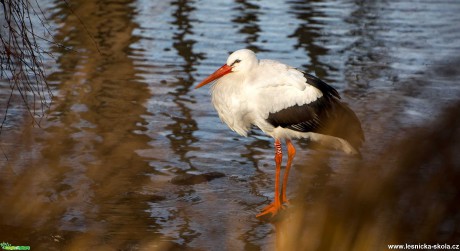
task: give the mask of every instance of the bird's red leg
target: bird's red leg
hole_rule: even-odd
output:
[[[287,185],[289,172],[292,164],[293,159],[296,153],[296,150],[294,146],[291,141],[292,140],[287,139],[286,142],[288,154],[288,158],[285,171],[284,174],[282,187],[281,196],[281,203],[289,203],[289,201],[287,199],[286,193],[286,189]]]
[[[262,212],[257,215],[256,217],[260,217],[271,213],[273,217],[275,215],[276,215],[279,210],[281,207],[280,194],[279,190],[280,182],[280,176],[282,157],[282,153],[281,144],[280,140],[277,139],[275,142],[275,161],[276,165],[275,184],[275,196],[274,200],[271,204],[264,208]]]

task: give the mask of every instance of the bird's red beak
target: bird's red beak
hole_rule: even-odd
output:
[[[210,75],[195,87],[195,89],[197,89],[219,78],[231,72],[232,68],[232,67],[226,64],[225,64],[213,73]]]

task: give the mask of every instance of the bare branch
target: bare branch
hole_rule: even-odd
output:
[[[0,26],[2,27],[0,37],[0,79],[10,82],[11,92],[6,101],[6,106],[0,126],[0,134],[7,120],[9,108],[12,98],[16,93],[22,98],[23,102],[35,124],[39,126],[40,118],[43,117],[46,110],[49,106],[52,95],[45,73],[43,58],[44,54],[52,56],[39,45],[39,40],[47,42],[52,42],[36,34],[35,35],[34,20],[39,20],[39,24],[44,27],[46,34],[51,35],[51,33],[48,29],[49,25],[44,14],[37,1],[35,0],[37,7],[33,7],[28,0],[0,0],[4,14],[0,16]]]

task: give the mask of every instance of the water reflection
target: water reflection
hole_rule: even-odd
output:
[[[328,53],[328,49],[320,45],[323,38],[323,34],[327,32],[322,22],[317,19],[327,16],[320,11],[316,10],[315,5],[309,1],[292,1],[290,3],[292,11],[301,22],[290,37],[296,37],[298,41],[294,48],[303,48],[311,61],[307,64],[302,65],[307,71],[313,73],[319,77],[326,80],[330,70],[332,70],[331,66],[321,60],[321,57]],[[315,1],[319,3],[323,1]]]
[[[355,37],[354,41],[345,48],[344,51],[353,50],[352,57],[348,57],[346,63],[347,67],[347,80],[353,85],[363,88],[368,88],[370,85],[379,86],[387,85],[398,78],[393,76],[389,68],[389,62],[394,59],[390,58],[389,51],[391,47],[386,44],[385,37],[381,35],[384,31],[384,18],[386,14],[384,12],[385,6],[378,2],[370,3],[356,4],[356,7],[345,20],[354,27],[349,31],[352,36]],[[375,64],[370,64],[367,62],[379,62]],[[378,83],[375,81],[381,81]]]
[[[184,60],[183,69],[183,73],[187,74],[187,78],[180,84],[186,86],[191,84],[195,81],[191,74],[191,73],[195,71],[194,64],[198,63],[199,60],[203,58],[202,54],[194,52],[193,48],[196,41],[187,37],[188,36],[194,34],[193,29],[193,22],[198,22],[190,17],[196,9],[194,6],[196,1],[179,0],[171,3],[175,9],[171,15],[175,18],[171,23],[175,28],[172,44],[175,49],[177,54]]]
[[[250,1],[238,0],[240,1],[236,1],[237,7],[233,9],[239,14],[231,21],[237,25],[237,27],[242,26],[239,29],[239,33],[245,36],[244,42],[247,46],[246,48],[250,49],[258,53],[261,49],[254,43],[258,42],[259,36],[258,34],[261,30],[258,24],[259,20],[258,16],[260,11],[258,10],[260,9],[259,5],[255,3],[251,3]]]
[[[36,249],[46,249],[64,245],[68,248],[84,249],[90,246],[123,247],[128,248],[139,245],[156,238],[150,229],[159,228],[144,220],[150,216],[144,211],[149,207],[143,198],[143,186],[150,181],[145,174],[150,172],[148,162],[136,154],[134,150],[148,147],[149,137],[137,132],[145,130],[142,116],[147,113],[144,104],[150,95],[147,87],[139,81],[129,47],[138,38],[131,36],[136,24],[131,21],[134,14],[134,8],[130,7],[133,1],[106,2],[71,1],[69,6],[61,1],[55,5],[58,10],[53,16],[56,22],[62,24],[56,36],[58,41],[63,41],[63,45],[79,52],[56,50],[60,55],[58,60],[59,70],[51,78],[53,82],[59,82],[59,93],[50,112],[49,118],[43,125],[43,131],[34,136],[37,145],[41,146],[40,153],[41,157],[28,164],[35,169],[28,169],[21,178],[23,181],[10,188],[12,196],[16,194],[27,194],[27,196],[3,198],[8,202],[15,201],[17,216],[15,222],[5,219],[4,224],[15,224],[22,222],[39,229],[43,238],[36,239],[33,233],[22,233],[30,238],[27,242]],[[26,204],[39,208],[39,211],[24,211]],[[79,16],[83,23],[75,18],[74,12]],[[50,236],[61,236],[56,239]],[[95,41],[100,50],[94,45]]]
[[[170,83],[175,89],[170,93],[173,97],[173,102],[177,107],[176,109],[180,116],[170,116],[172,122],[164,128],[170,133],[167,136],[173,151],[179,156],[181,162],[188,164],[188,168],[192,170],[195,169],[190,158],[187,154],[192,149],[191,145],[199,140],[192,133],[198,129],[195,121],[192,116],[189,104],[191,101],[187,96],[191,86],[194,84],[195,80],[192,74],[195,70],[194,65],[198,63],[199,59],[203,58],[203,55],[194,52],[193,47],[196,42],[186,36],[193,34],[193,21],[190,17],[195,9],[193,1],[178,1],[170,3],[175,9],[173,12],[174,21],[170,23],[175,27],[172,45],[175,49],[177,54],[183,61],[180,65],[182,69],[178,69],[184,77],[178,77],[176,82]]]
[[[45,146],[60,146],[58,142],[69,137],[72,144],[55,149],[47,147],[42,151],[44,155],[57,160],[54,168],[59,169],[62,165],[69,166],[70,170],[71,182],[79,182],[74,172],[79,173],[86,180],[84,187],[72,186],[74,190],[89,197],[75,202],[75,206],[69,207],[58,225],[65,226],[65,230],[75,230],[73,226],[83,224],[89,234],[83,242],[96,244],[108,241],[116,246],[127,246],[136,245],[146,238],[150,240],[150,236],[139,236],[140,233],[148,233],[151,225],[141,219],[149,216],[144,212],[148,205],[140,199],[143,185],[148,181],[143,174],[149,172],[148,164],[135,153],[136,149],[147,148],[148,137],[134,132],[145,129],[140,125],[145,124],[141,116],[147,112],[143,104],[149,96],[148,88],[138,81],[134,64],[130,57],[129,45],[137,40],[131,34],[136,25],[130,21],[135,10],[130,6],[133,1],[121,1],[109,4],[103,1],[90,3],[84,2],[74,2],[80,11],[76,14],[91,24],[87,33],[73,18],[68,8],[62,8],[62,16],[65,24],[58,35],[62,39],[70,37],[73,48],[80,54],[63,53],[59,61],[63,73],[70,76],[59,76],[61,83],[59,87],[61,97],[72,100],[57,101],[58,107],[52,111],[52,117],[56,117],[55,122],[49,125],[46,130],[51,136],[45,139]],[[98,54],[89,38],[92,33],[103,55]],[[80,73],[75,78],[73,72]]]

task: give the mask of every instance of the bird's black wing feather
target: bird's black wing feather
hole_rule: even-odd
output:
[[[307,83],[315,87],[320,90],[323,94],[325,96],[331,96],[335,97],[339,99],[341,98],[339,94],[336,89],[326,83],[317,77],[307,73],[304,73],[304,77],[307,79]]]
[[[339,100],[340,96],[335,89],[319,79],[311,75],[306,75],[308,83],[318,88],[324,95],[311,103],[292,106],[270,114],[266,120],[275,127],[281,127],[301,132],[314,132],[333,136],[345,139],[354,147],[358,150],[361,146],[364,140],[364,136],[359,119],[350,108]]]
[[[297,131],[306,132],[319,130],[322,126],[321,116],[321,111],[328,108],[327,99],[322,97],[311,103],[302,105],[296,105],[286,108],[274,113],[270,113],[267,119],[267,121],[275,127],[281,126],[280,127],[292,129]]]

